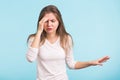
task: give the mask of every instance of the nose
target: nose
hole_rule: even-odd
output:
[[[51,26],[51,21],[48,21],[48,26]]]

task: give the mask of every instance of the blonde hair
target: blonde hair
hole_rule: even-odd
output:
[[[68,52],[72,47],[73,43],[71,35],[68,33],[67,32],[65,29],[64,22],[63,24],[62,16],[60,12],[56,6],[52,5],[49,5],[47,6],[42,9],[38,19],[37,26],[37,31],[39,26],[39,22],[45,15],[45,14],[49,13],[53,13],[59,22],[59,23],[56,33],[59,37],[60,35],[60,44],[61,46],[65,51],[67,54]],[[40,39],[41,42],[39,43],[44,44],[46,37],[46,33],[43,29],[43,31],[41,35],[41,41]],[[29,38],[33,36],[33,37],[37,34],[35,33],[33,34],[31,34],[28,38],[29,41]]]

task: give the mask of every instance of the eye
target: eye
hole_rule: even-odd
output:
[[[54,23],[55,21],[56,20],[52,20],[50,21]]]
[[[47,21],[44,22],[47,23],[48,23],[48,19]]]

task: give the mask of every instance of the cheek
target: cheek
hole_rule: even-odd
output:
[[[42,28],[46,29],[47,28],[47,24],[44,24],[44,27]]]
[[[57,22],[55,25],[56,30],[58,28],[59,24]]]
[[[47,27],[45,25],[43,29],[45,32],[47,29]]]
[[[57,24],[54,28],[54,30],[57,30],[58,26]]]

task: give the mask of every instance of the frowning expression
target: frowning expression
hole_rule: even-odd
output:
[[[47,18],[47,19],[44,24],[44,29],[47,34],[56,34],[56,31],[58,27],[59,23],[59,22],[56,17],[54,13],[47,13],[47,15],[46,13],[44,17]]]

